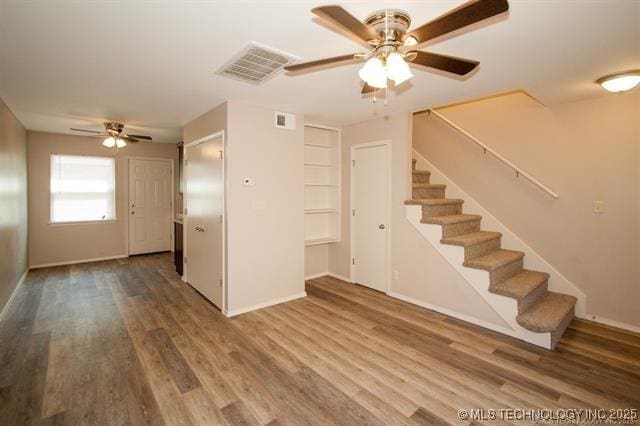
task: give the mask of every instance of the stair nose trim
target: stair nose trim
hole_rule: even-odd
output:
[[[422,223],[429,224],[446,225],[450,225],[468,222],[480,221],[483,217],[479,215],[467,214],[459,214],[457,215],[448,215],[435,217],[423,218],[419,221]]]
[[[501,249],[486,255],[465,261],[462,266],[478,269],[485,270],[490,272],[494,271],[511,263],[518,261],[524,257],[524,252]]]
[[[533,271],[524,269],[522,272],[490,286],[489,290],[493,293],[512,298],[519,301],[525,298],[535,291],[548,280],[550,276],[548,273],[537,271]]]
[[[404,205],[426,205],[430,206],[463,204],[465,200],[459,199],[451,199],[446,198],[442,199],[416,199],[406,200]]]
[[[456,235],[456,236],[444,238],[439,241],[443,244],[452,245],[458,246],[468,247],[501,238],[502,234],[498,232],[479,231],[466,234]]]
[[[577,299],[573,296],[552,292],[548,292],[546,295],[526,311],[516,317],[516,321],[523,327],[531,331],[543,333],[556,331],[566,317],[574,310]]]

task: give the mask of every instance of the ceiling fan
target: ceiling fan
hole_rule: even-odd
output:
[[[329,64],[362,60],[366,61],[358,74],[365,83],[361,93],[373,92],[377,89],[387,88],[388,80],[392,80],[396,86],[413,77],[409,65],[427,67],[462,76],[467,75],[479,65],[478,61],[470,60],[416,50],[415,46],[505,12],[509,9],[508,0],[472,0],[421,26],[409,31],[411,21],[409,15],[401,10],[391,9],[380,10],[370,14],[362,23],[340,6],[334,5],[317,7],[311,10],[313,14],[339,28],[351,38],[369,49],[367,53],[357,53],[294,64],[283,68],[291,72],[307,70]]]
[[[70,130],[91,133],[96,137],[105,137],[102,145],[108,148],[112,148],[115,147],[115,149],[124,148],[127,144],[127,142],[134,143],[142,139],[145,140],[152,140],[152,136],[129,134],[123,132],[125,125],[121,123],[113,122],[104,122],[105,131],[103,132],[91,130],[87,130],[74,128],[70,128]]]

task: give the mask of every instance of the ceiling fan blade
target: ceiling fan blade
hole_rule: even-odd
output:
[[[370,48],[369,40],[377,40],[379,37],[375,30],[360,21],[340,6],[333,5],[312,8],[311,12],[317,16],[333,24],[350,34],[354,40]]]
[[[405,40],[409,37],[415,38],[419,44],[475,23],[505,12],[510,8],[507,0],[472,0],[449,12],[411,31],[405,36]]]
[[[140,135],[130,134],[128,133],[124,136],[126,136],[138,139],[148,140],[152,140],[152,136]]]
[[[419,65],[432,68],[463,76],[471,72],[479,65],[479,61],[468,60],[444,55],[420,51],[411,51],[406,53],[416,56],[409,64]]]
[[[87,130],[74,128],[70,128],[70,130],[84,132],[92,133],[97,134],[104,134],[104,132],[100,131]]]
[[[350,61],[356,59],[353,54],[345,55],[334,57],[311,61],[286,66],[283,68],[287,71],[292,71],[292,72],[304,70],[311,68],[334,63]]]
[[[131,143],[139,142],[139,140],[128,135],[120,135],[119,138]]]
[[[361,94],[366,94],[374,92],[376,90],[375,88],[371,86],[366,83],[365,83],[362,89]]]

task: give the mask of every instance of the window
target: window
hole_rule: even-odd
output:
[[[115,159],[108,157],[98,157],[59,155],[51,155],[50,205],[50,218],[52,223],[78,222],[115,220]]]

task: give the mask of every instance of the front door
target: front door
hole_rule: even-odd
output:
[[[389,153],[387,144],[367,144],[361,147],[355,146],[352,152],[353,191],[352,197],[354,210],[353,219],[354,235],[353,272],[355,282],[386,293],[388,289],[389,274],[388,267],[389,219]]]
[[[223,169],[223,138],[221,136],[194,146],[187,146],[185,150],[185,193],[186,223],[185,227],[186,241],[186,271],[187,281],[204,296],[217,306],[222,309],[223,261],[223,240],[224,236],[223,211],[224,190]]]
[[[129,159],[129,254],[133,255],[138,254],[167,251],[171,250],[172,206],[172,170],[170,161],[160,160],[147,160]]]

